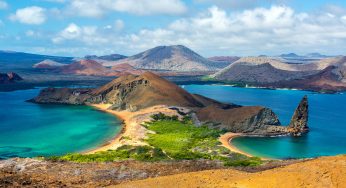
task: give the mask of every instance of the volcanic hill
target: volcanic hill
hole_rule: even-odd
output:
[[[184,46],[180,45],[174,45],[172,46],[159,46],[148,50],[133,56],[114,62],[106,63],[103,65],[109,66],[113,66],[117,64],[126,63],[138,69],[152,70],[171,71],[183,72],[204,71],[214,71],[223,68],[228,65],[220,64],[216,63],[205,58],[188,48]]]
[[[337,91],[346,90],[346,81],[345,77],[346,73],[346,57],[340,57],[326,58],[309,63],[299,64],[287,63],[275,58],[265,57],[250,57],[242,58],[211,76],[213,79],[231,82],[250,84],[255,86],[279,88],[291,88],[304,89],[318,91],[324,90]]]
[[[12,83],[23,80],[23,78],[22,78],[17,74],[13,72],[8,72],[10,73],[0,73],[0,84],[5,84]]]
[[[40,103],[78,104],[111,104],[110,109],[117,110],[138,111],[147,108],[159,105],[164,105],[168,107],[178,109],[183,108],[182,113],[189,114],[194,117],[196,117],[195,122],[196,125],[206,124],[212,128],[216,128],[233,132],[255,135],[278,135],[289,134],[298,135],[308,130],[306,129],[293,129],[290,127],[281,126],[280,122],[274,112],[268,108],[260,107],[243,106],[232,104],[225,104],[203,96],[191,94],[180,87],[150,72],[146,72],[138,76],[131,75],[122,76],[101,87],[94,89],[87,89],[51,88],[43,89],[37,98],[32,99],[33,102]],[[307,98],[303,99],[305,106],[297,108],[299,114],[305,114],[306,117],[308,112]],[[307,126],[307,118],[306,121],[298,123],[301,126]],[[293,118],[291,122],[299,121],[299,118]],[[297,123],[290,123],[296,127]]]

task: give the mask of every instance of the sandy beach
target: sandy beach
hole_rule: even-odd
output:
[[[109,110],[110,104],[89,104],[99,110],[112,114],[123,121],[123,126],[122,130],[114,139],[95,149],[84,152],[86,154],[90,154],[101,151],[114,150],[121,146],[126,145],[131,145],[135,146],[148,145],[144,140],[149,130],[145,129],[141,124],[151,120],[151,115],[156,114],[160,112],[170,115],[178,115],[176,111],[167,108],[167,106],[161,105],[151,107],[134,112],[126,111],[121,111]]]
[[[112,104],[92,104],[90,105],[97,109],[114,115],[123,121],[123,127],[121,131],[111,140],[107,142],[103,145],[95,149],[84,152],[86,154],[90,154],[101,151],[114,150],[123,145],[135,145],[133,146],[148,145],[144,140],[148,131],[140,124],[147,121],[150,121],[150,116],[156,113],[163,112],[170,115],[178,115],[176,111],[168,109],[167,106],[161,105],[148,108],[134,112],[126,111],[120,111],[110,110],[109,108]],[[240,133],[233,133],[229,132],[220,136],[219,140],[223,146],[234,152],[243,154],[249,157],[254,157],[250,154],[240,150],[233,145],[232,146],[231,139],[244,135]]]
[[[244,152],[240,150],[233,145],[232,146],[231,140],[234,138],[241,136],[243,136],[243,134],[239,133],[233,133],[229,132],[220,136],[219,140],[222,144],[222,146],[223,146],[234,152],[239,153],[240,153],[249,157],[254,157],[251,154]]]

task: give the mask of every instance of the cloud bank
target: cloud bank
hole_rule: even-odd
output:
[[[110,12],[114,11],[118,12],[122,12],[139,15],[153,15],[157,14],[172,15],[179,15],[185,13],[187,10],[187,8],[183,2],[179,0],[162,0],[158,1],[148,0],[96,0],[98,1],[92,0],[70,0],[64,13],[71,14],[78,14],[79,16],[90,17],[101,17]]]
[[[331,54],[340,53],[344,53],[343,47],[346,43],[346,14],[341,13],[337,14],[327,12],[312,14],[302,12],[297,14],[292,8],[285,6],[273,6],[269,8],[256,8],[234,13],[230,13],[213,5],[205,11],[195,16],[176,20],[169,24],[165,27],[153,29],[143,29],[135,33],[111,34],[104,28],[89,26],[79,26],[72,24],[56,35],[52,42],[63,44],[65,42],[77,41],[86,46],[103,46],[109,49],[120,50],[126,48],[132,53],[137,52],[159,45],[183,44],[207,55],[244,55],[275,54],[292,51],[305,53],[317,51]]]
[[[32,7],[28,7],[20,9],[17,10],[16,13],[10,15],[10,20],[15,21],[17,21],[21,23],[26,24],[38,25],[42,24],[46,21],[46,17],[45,12],[47,11],[43,8],[36,6],[30,6]]]

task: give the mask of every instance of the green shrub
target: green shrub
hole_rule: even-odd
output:
[[[184,116],[180,122],[177,116],[167,116],[161,112],[152,116],[153,121],[144,124],[145,127],[150,130],[155,132],[155,134],[149,134],[148,139],[144,140],[150,145],[146,146],[122,146],[115,150],[111,150],[100,152],[93,154],[68,154],[60,157],[56,156],[46,158],[55,161],[94,162],[109,162],[119,160],[125,160],[132,159],[142,161],[179,160],[188,160],[201,159],[218,160],[223,161],[226,166],[254,166],[259,165],[263,162],[258,158],[254,157],[250,158],[238,153],[234,153],[221,146],[218,137],[224,132],[217,130],[208,128],[207,126],[198,127],[194,126],[190,116]],[[124,140],[129,138],[123,137]]]

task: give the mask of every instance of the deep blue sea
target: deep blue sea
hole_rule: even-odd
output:
[[[25,90],[10,92],[0,92],[0,158],[6,158],[19,156],[24,157],[43,156],[60,155],[72,152],[78,152],[94,148],[101,145],[108,140],[115,136],[121,129],[121,123],[117,118],[112,115],[96,110],[90,107],[84,106],[50,105],[42,105],[30,103],[24,101],[32,98],[38,94],[39,89],[34,89],[30,90]]]
[[[299,137],[254,138],[246,137],[235,138],[232,142],[235,146],[244,151],[257,156],[272,158],[302,158],[342,154],[346,154],[346,94],[321,94],[307,91],[289,90],[275,90],[248,88],[240,88],[221,85],[186,85],[182,87],[192,93],[200,94],[224,102],[230,102],[242,105],[259,105],[271,108],[279,117],[282,124],[287,125],[291,118],[296,107],[304,95],[308,95],[309,103],[309,120],[310,132],[304,136]]]

